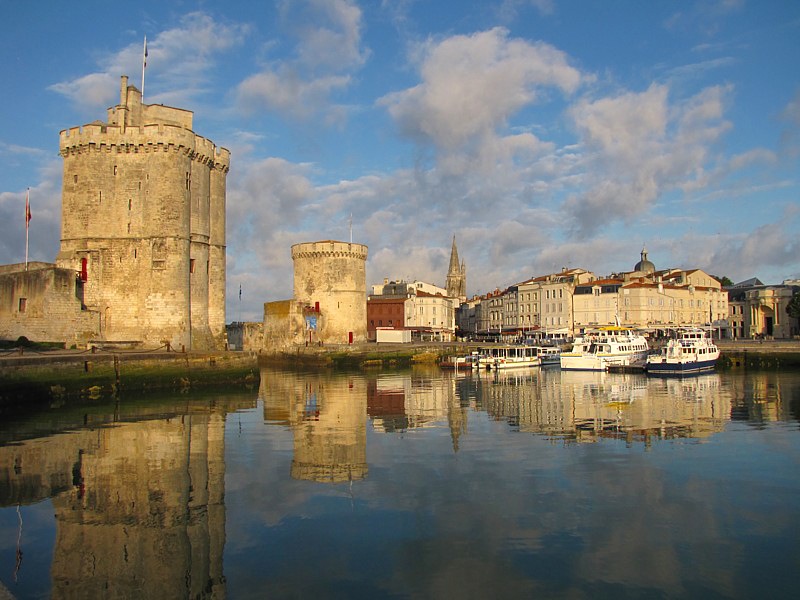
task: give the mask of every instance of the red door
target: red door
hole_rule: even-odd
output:
[[[353,342],[353,332],[349,332],[349,344],[352,344]]]

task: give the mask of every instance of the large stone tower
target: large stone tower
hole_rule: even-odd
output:
[[[317,339],[327,343],[338,343],[342,344],[367,341],[366,290],[365,264],[368,250],[365,245],[328,240],[295,244],[291,249],[294,266],[294,300],[315,309],[320,315]]]
[[[459,266],[459,260],[455,236],[453,238],[449,267],[446,279],[446,288],[448,297],[455,298],[462,302],[466,301],[466,266],[464,261]]]
[[[212,349],[224,346],[225,328],[225,231],[226,177],[230,163],[230,153],[192,131],[193,112],[161,105],[143,105],[140,91],[121,77],[120,104],[108,110],[108,123],[99,121],[60,132],[60,152],[64,160],[62,199],[62,234],[57,266],[73,269],[84,279],[84,302],[88,308],[100,311],[101,339],[139,341],[154,347],[169,342],[173,348]]]

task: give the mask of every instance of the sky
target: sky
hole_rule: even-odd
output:
[[[291,244],[320,240],[349,240],[352,214],[352,241],[368,245],[367,286],[388,279],[417,279],[444,286],[453,235],[467,267],[467,294],[480,294],[567,267],[587,269],[601,275],[632,269],[644,244],[656,268],[697,268],[738,281],[757,276],[767,284],[800,277],[800,4],[795,0],[604,1],[532,0],[283,0],[208,2],[0,2],[0,104],[0,265],[25,261],[24,205],[27,187],[31,196],[30,260],[54,262],[60,241],[62,160],[58,153],[58,131],[105,118],[107,108],[118,103],[121,74],[140,88],[143,38],[149,41],[144,101],[193,110],[195,132],[232,151],[227,184],[227,320],[261,320],[264,302],[292,297]]]

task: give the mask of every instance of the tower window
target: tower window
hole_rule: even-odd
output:
[[[129,203],[128,208],[129,212],[131,209],[132,203],[131,199],[129,199]]]
[[[118,169],[117,165],[114,165],[113,169],[113,173],[115,177],[118,173]]]
[[[102,191],[99,191],[99,203],[102,203]]]
[[[190,273],[194,273],[195,269],[195,259],[190,259]]]
[[[131,231],[131,225],[129,222],[127,225],[127,233],[130,233]]]
[[[27,298],[20,297],[19,300],[18,306],[18,310],[21,314],[22,313],[26,311]]]
[[[74,176],[74,183],[77,183],[78,181],[78,176],[76,173]]]

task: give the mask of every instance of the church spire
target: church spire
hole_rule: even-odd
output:
[[[448,272],[448,275],[458,274],[460,271],[459,259],[458,254],[456,243],[456,237],[454,234],[452,245],[451,254]]]
[[[458,254],[455,235],[454,234],[452,245],[451,254],[448,271],[446,279],[446,288],[448,297],[457,298],[463,301],[466,299],[466,267],[464,262],[460,264]]]

